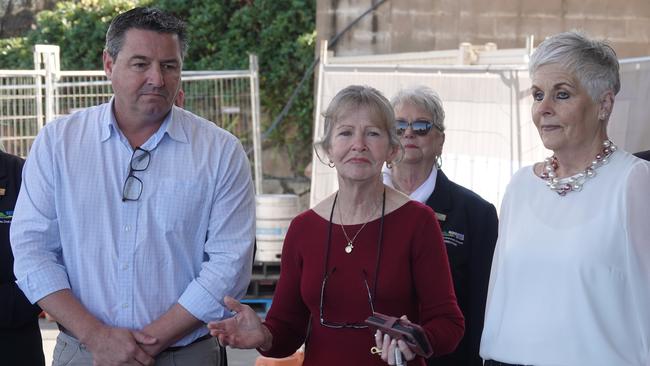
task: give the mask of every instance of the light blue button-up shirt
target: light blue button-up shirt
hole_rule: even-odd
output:
[[[222,318],[230,313],[222,305],[224,295],[244,296],[250,278],[254,232],[254,198],[249,163],[241,145],[235,137],[212,123],[175,106],[157,132],[140,147],[151,152],[150,164],[146,170],[132,173],[143,181],[142,195],[138,201],[122,201],[122,191],[133,150],[115,121],[111,102],[54,121],[46,125],[36,138],[23,170],[23,184],[19,195],[11,228],[11,238],[17,282],[30,301],[35,302],[56,291],[69,288],[93,315],[110,326],[141,329],[159,317],[177,302],[197,318],[205,322]],[[207,333],[207,328],[201,328],[188,335],[174,345],[184,345]]]

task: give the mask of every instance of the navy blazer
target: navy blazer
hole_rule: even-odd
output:
[[[452,354],[430,358],[427,362],[429,366],[482,366],[482,361],[479,355],[480,340],[483,328],[486,299],[492,260],[497,238],[498,220],[495,207],[475,193],[449,180],[442,171],[438,170],[434,192],[425,203],[436,212],[445,242],[459,307],[465,318],[465,334],[458,347]]]
[[[650,161],[650,150],[646,150],[648,151],[643,151],[635,153],[634,155],[640,158],[645,160]]]
[[[24,161],[17,157],[0,151],[0,331],[19,328],[37,321],[40,310],[37,306],[31,304],[16,284],[13,269],[13,257],[9,237],[9,230],[14,208],[21,183],[21,174]]]

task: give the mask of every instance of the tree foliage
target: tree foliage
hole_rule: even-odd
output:
[[[102,69],[102,54],[105,38],[105,34],[112,18],[117,14],[145,2],[134,0],[110,0],[106,1],[94,0],[82,0],[80,1],[68,1],[58,2],[54,10],[45,10],[37,14],[37,28],[28,34],[27,39],[28,44],[55,44],[61,47],[61,69],[70,70]]]
[[[198,0],[192,1],[189,7],[185,1],[175,0],[161,0],[155,4],[187,20],[190,36],[190,47],[186,61],[186,69],[239,69],[248,67],[248,53],[256,53],[259,59],[261,99],[264,125],[268,126],[273,118],[279,114],[293,90],[313,60],[314,52],[316,0],[250,0],[230,1]],[[313,109],[313,78],[303,88],[291,110],[281,125],[271,134],[270,142],[276,146],[286,149],[294,173],[301,171],[311,158],[311,149]]]
[[[268,126],[273,118],[278,115],[314,57],[316,0],[189,0],[78,0],[58,2],[54,10],[40,12],[37,16],[37,27],[25,37],[0,41],[1,68],[32,68],[31,46],[38,43],[61,45],[61,61],[63,69],[99,69],[106,31],[111,19],[117,14],[138,5],[152,5],[171,12],[185,20],[188,26],[190,47],[183,66],[187,70],[220,70],[248,68],[248,53],[258,54],[260,73],[260,84],[263,126]],[[313,116],[312,77],[309,83],[305,85],[284,121],[271,135],[267,143],[286,149],[292,169],[296,173],[302,170],[309,161],[311,154],[311,124]]]
[[[30,46],[27,42],[27,37],[16,37],[14,38],[0,39],[0,69],[33,69],[33,56]]]

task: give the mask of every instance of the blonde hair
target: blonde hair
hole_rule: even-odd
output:
[[[396,130],[394,112],[390,103],[384,95],[376,89],[369,86],[361,85],[352,85],[343,89],[337,93],[330,103],[327,109],[323,114],[324,120],[324,134],[322,139],[314,144],[319,159],[322,160],[318,154],[318,148],[326,152],[331,148],[332,131],[334,127],[343,114],[353,109],[366,108],[375,115],[379,127],[387,132],[389,139],[389,143],[391,147],[401,149],[401,145]]]

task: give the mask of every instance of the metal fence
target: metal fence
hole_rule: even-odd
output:
[[[112,88],[103,71],[60,71],[59,66],[59,47],[50,45],[37,45],[34,52],[35,70],[0,70],[0,143],[3,150],[15,155],[26,157],[38,132],[45,123],[59,117],[72,113],[76,110],[108,102],[112,95]],[[257,60],[256,55],[250,55],[250,66],[248,70],[223,71],[187,71],[182,73],[182,87],[185,93],[185,101],[184,108],[215,123],[239,138],[253,163],[256,191],[261,194],[262,178],[260,144],[259,88]]]

